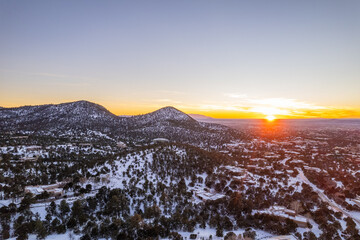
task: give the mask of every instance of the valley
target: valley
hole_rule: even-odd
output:
[[[256,127],[232,128],[217,124],[200,122],[173,107],[166,107],[152,113],[130,117],[120,117],[113,115],[101,106],[88,102],[81,101],[72,103],[10,109],[0,109],[0,194],[1,238],[6,239],[193,239],[274,239],[278,236],[286,236],[280,239],[359,239],[360,197],[360,148],[359,129],[351,127],[347,128],[306,127],[290,128],[274,123],[264,123]]]

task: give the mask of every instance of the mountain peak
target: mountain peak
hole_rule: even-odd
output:
[[[0,129],[7,129],[16,130],[21,128],[27,130],[46,130],[48,131],[62,129],[86,129],[91,127],[94,129],[103,129],[113,125],[119,121],[118,117],[114,115],[102,106],[98,104],[82,100],[80,101],[70,102],[58,104],[51,104],[31,106],[26,106],[15,108],[1,109],[0,120],[4,123],[0,125]]]
[[[186,121],[195,121],[195,120],[185,113],[179,110],[174,107],[170,106],[166,106],[151,113],[149,113],[142,116],[150,115],[160,120],[167,120]]]
[[[57,104],[60,105],[65,105],[80,106],[99,106],[101,105],[85,100],[79,100],[77,101],[69,102],[61,104]]]
[[[39,134],[69,134],[72,136],[79,134],[92,134],[92,132],[96,132],[117,138],[125,139],[131,141],[142,141],[157,138],[166,138],[172,141],[199,143],[204,139],[206,140],[219,138],[223,139],[233,135],[229,130],[208,124],[198,122],[190,116],[183,112],[171,106],[164,107],[148,114],[128,117],[118,117],[107,110],[101,105],[87,101],[83,100],[58,104],[52,104],[0,109],[0,132],[9,131],[33,131]]]
[[[163,107],[153,112],[160,111],[167,112],[171,112],[179,114],[185,114],[185,113],[179,110],[172,106],[165,106],[167,107]]]
[[[96,104],[91,102],[90,101],[84,100],[79,100],[77,101],[70,102],[68,103],[75,104]]]

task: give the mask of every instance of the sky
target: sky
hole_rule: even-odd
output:
[[[173,106],[187,113],[196,113],[219,118],[265,118],[271,116],[278,118],[360,118],[360,0],[306,0],[302,1],[288,0],[215,1],[211,0],[156,1],[39,1],[0,0],[0,106],[9,107],[86,100],[101,104],[117,115],[129,115],[146,113],[165,106]]]

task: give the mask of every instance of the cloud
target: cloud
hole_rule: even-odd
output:
[[[89,78],[85,77],[79,76],[68,75],[52,73],[42,72],[31,72],[26,74],[33,76],[38,76],[45,77],[56,78],[69,79],[73,80],[73,79],[85,81],[96,81],[98,80]]]
[[[213,105],[215,104],[203,104],[197,107],[198,108],[203,111],[211,111],[215,110],[232,111],[239,111],[239,110],[241,111],[242,110],[235,106]]]
[[[255,104],[269,106],[280,108],[299,109],[314,109],[312,110],[319,109],[327,109],[327,107],[315,105],[315,104],[306,103],[295,99],[277,98],[266,98],[264,99],[248,99],[249,102]]]
[[[358,116],[360,112],[350,108],[342,108],[330,106],[324,106],[295,99],[285,98],[252,98],[244,94],[227,93],[223,95],[227,98],[223,101],[214,103],[206,103],[195,107],[201,111],[214,112],[233,112],[235,115],[238,114],[253,116],[265,117],[270,115],[282,118],[296,118],[319,117],[335,117],[333,118],[341,117]]]
[[[29,75],[36,76],[54,77],[57,78],[74,78],[74,76],[64,75],[59,74],[47,73],[43,72],[40,72],[36,73],[29,73]]]
[[[248,110],[249,112],[260,113],[266,115],[291,115],[291,111],[287,109],[282,109],[274,107],[253,107]]]
[[[354,109],[343,107],[324,106],[291,98],[260,98],[250,97],[245,94],[226,93],[228,94],[223,94],[223,98],[216,101],[209,101],[204,98],[202,103],[195,103],[177,100],[177,96],[160,98],[150,101],[153,106],[160,107],[166,105],[173,105],[187,112],[196,112],[215,117],[238,118],[264,118],[268,116],[273,116],[277,118],[319,118],[317,117],[328,118],[359,117],[360,115],[360,111]]]

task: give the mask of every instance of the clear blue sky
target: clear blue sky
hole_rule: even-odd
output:
[[[344,109],[351,111],[360,109],[360,0],[319,1],[270,0],[232,1],[30,1],[8,1],[0,0],[0,106],[15,106],[29,104],[54,103],[83,99],[94,101],[104,105],[117,114],[132,114],[154,109],[162,105],[173,105],[191,112],[197,111],[224,112],[246,112],[246,107],[269,107],[271,99],[282,99],[291,103],[299,103],[318,109]]]

